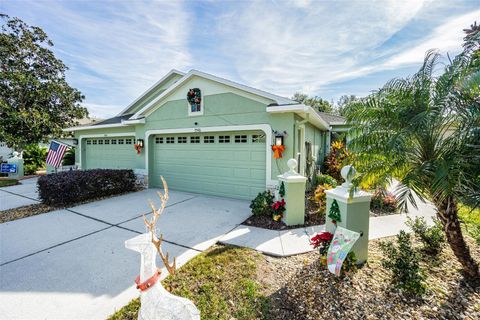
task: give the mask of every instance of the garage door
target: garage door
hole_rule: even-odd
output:
[[[136,152],[133,147],[134,141],[134,137],[117,137],[113,138],[95,138],[86,140],[84,160],[86,164],[82,166],[86,169],[101,168],[110,169],[123,169],[127,168],[130,169],[135,167],[135,162]]]
[[[158,135],[153,138],[154,154],[153,153],[152,185],[158,187],[162,185],[158,176],[163,175],[170,188],[184,191],[251,200],[260,192],[265,190],[266,165],[265,156],[265,134],[260,131],[250,132],[228,132],[193,134]]]

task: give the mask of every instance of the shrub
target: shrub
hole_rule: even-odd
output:
[[[318,203],[319,207],[319,213],[325,213],[326,209],[326,195],[325,190],[328,190],[333,188],[333,186],[329,184],[320,184],[322,185],[318,185],[315,191],[314,196],[314,200]]]
[[[344,144],[340,141],[336,141],[332,143],[329,153],[325,159],[324,165],[325,173],[331,176],[338,182],[343,181],[340,173],[342,168],[346,163],[351,156],[349,152],[346,149]]]
[[[398,202],[394,195],[390,192],[381,189],[377,189],[374,193],[371,200],[370,206],[370,210],[377,212],[383,212],[392,213],[398,211]]]
[[[422,216],[421,218],[417,217],[413,221],[409,216],[406,224],[410,227],[414,234],[420,239],[423,244],[423,250],[427,253],[433,255],[437,255],[441,251],[443,243],[445,242],[445,238],[443,230],[441,223],[438,219],[433,219],[434,225],[430,227],[427,224],[424,218]]]
[[[381,262],[383,267],[391,271],[393,277],[393,281],[396,285],[399,288],[410,294],[421,295],[425,292],[425,285],[423,282],[425,278],[420,269],[419,260],[420,262],[420,256],[413,248],[411,242],[410,235],[402,230],[397,236],[395,244],[391,241],[380,243],[380,248],[384,255]]]
[[[330,185],[334,188],[337,187],[337,181],[331,176],[324,174],[320,174],[316,176],[315,180],[316,186],[326,184]]]
[[[36,174],[34,173],[40,168],[44,168],[46,164],[47,149],[39,146],[38,144],[33,144],[25,147],[23,151],[24,167],[24,171],[26,175]]]
[[[96,198],[132,191],[136,190],[136,177],[132,170],[93,169],[93,170],[66,171],[39,177],[37,182],[40,199],[46,204],[56,206],[63,206]]]
[[[70,166],[75,164],[75,148],[72,148],[67,151],[66,152],[64,156],[62,161],[62,165],[66,166]]]
[[[272,208],[274,196],[269,190],[258,194],[252,201],[250,205],[251,210],[253,215],[261,215],[272,216],[273,212],[273,208]]]

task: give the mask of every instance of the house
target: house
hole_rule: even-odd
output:
[[[300,159],[299,172],[306,175],[313,173],[313,165],[322,161],[328,149],[332,126],[340,124],[313,109],[290,99],[256,89],[196,70],[185,73],[173,69],[115,117],[90,125],[64,129],[73,132],[78,142],[76,161],[80,169],[103,168],[132,168],[136,173],[144,176],[150,187],[161,187],[160,175],[164,176],[171,188],[191,192],[251,200],[257,193],[276,186],[278,175],[288,170],[286,163],[289,158]],[[271,145],[283,143],[284,149],[281,158],[276,158]]]

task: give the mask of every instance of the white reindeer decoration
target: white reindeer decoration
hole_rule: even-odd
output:
[[[152,209],[152,217],[149,221],[144,215],[144,221],[149,231],[146,233],[125,241],[125,247],[138,252],[141,254],[141,265],[140,274],[136,281],[137,287],[141,292],[141,307],[139,311],[138,320],[200,320],[200,312],[190,300],[173,295],[164,288],[159,280],[161,271],[156,266],[156,253],[158,253],[166,268],[171,275],[175,274],[176,264],[175,257],[172,264],[169,263],[169,255],[163,253],[161,246],[163,239],[163,235],[160,235],[158,239],[155,234],[155,226],[158,219],[165,209],[168,198],[168,187],[163,177],[161,177],[164,188],[164,194],[157,192],[161,201],[161,207],[157,210],[153,203],[149,202]]]

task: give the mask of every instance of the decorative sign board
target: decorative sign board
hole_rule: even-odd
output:
[[[17,164],[6,163],[2,163],[0,168],[0,172],[3,173],[17,173]]]
[[[337,227],[333,238],[327,253],[327,260],[328,270],[332,273],[339,277],[342,265],[347,256],[347,255],[352,248],[355,243],[360,237],[360,233],[349,230],[341,227]]]

